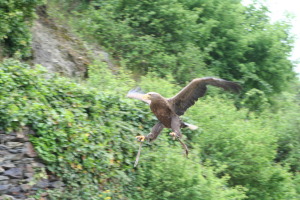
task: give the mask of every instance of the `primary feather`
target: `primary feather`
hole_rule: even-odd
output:
[[[209,77],[204,77],[206,78],[198,78],[193,80],[177,94],[173,97],[168,99],[168,101],[177,115],[183,115],[186,110],[193,105],[194,105],[197,100],[205,95],[207,89],[207,85],[210,85],[223,88],[225,90],[229,91],[238,92],[241,90],[241,86],[237,83],[221,79]]]

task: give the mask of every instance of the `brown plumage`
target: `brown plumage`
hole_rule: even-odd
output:
[[[196,129],[198,127],[182,122],[179,117],[185,113],[188,108],[195,104],[197,100],[205,95],[207,89],[207,85],[210,85],[222,88],[228,91],[238,92],[241,90],[241,86],[237,83],[221,79],[209,77],[199,78],[193,80],[177,94],[171,98],[165,98],[159,94],[154,92],[150,92],[144,95],[140,90],[132,90],[128,92],[127,97],[141,100],[149,104],[151,110],[155,115],[159,121],[152,129],[150,133],[146,136],[137,136],[140,141],[147,139],[151,141],[155,140],[163,128],[171,128],[173,132],[171,135],[179,139],[182,137],[181,133],[180,128],[188,127],[192,129]]]

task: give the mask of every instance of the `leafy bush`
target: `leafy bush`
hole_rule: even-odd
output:
[[[158,181],[157,177],[150,178],[146,173],[155,173],[153,171],[159,163],[155,155],[150,153],[155,148],[144,148],[142,155],[148,155],[140,159],[149,158],[157,161],[146,165],[144,170],[133,170],[133,163],[138,145],[132,142],[135,135],[145,134],[144,130],[149,130],[154,123],[154,117],[149,112],[148,108],[141,102],[125,99],[123,94],[114,94],[111,89],[103,88],[109,92],[100,91],[90,86],[76,84],[68,79],[54,76],[47,79],[43,77],[45,71],[39,66],[32,70],[28,65],[14,60],[6,60],[0,66],[0,100],[1,104],[0,111],[0,128],[6,130],[19,129],[26,125],[37,133],[30,138],[39,155],[47,165],[48,170],[61,177],[67,187],[61,191],[57,190],[49,192],[51,199],[128,199],[137,186],[147,190],[148,186],[143,180],[145,176],[152,182]],[[233,197],[241,199],[245,196],[242,191],[235,189],[223,189],[226,185],[226,178],[217,179],[212,171],[204,176],[200,176],[201,166],[196,165],[186,168],[182,166],[186,177],[174,179],[174,185],[180,186],[186,182],[190,185],[195,184],[195,190],[206,182],[213,181],[202,190],[208,196]],[[173,151],[174,144],[165,139],[156,141],[157,146],[167,146],[163,149],[159,148],[163,152]],[[184,160],[179,153],[168,158],[168,165],[177,164]],[[198,192],[189,191],[184,194],[184,198],[191,196],[204,196]],[[161,165],[159,173],[163,174],[165,165]],[[196,169],[192,176],[188,176],[189,170]],[[103,74],[104,79],[113,75]],[[170,174],[170,178],[176,173],[177,169]],[[140,199],[136,190],[133,195]],[[156,193],[146,194],[142,194],[142,196],[154,195]],[[210,191],[219,190],[220,194]],[[134,187],[128,190],[128,184]],[[107,73],[100,69],[100,73]],[[151,169],[152,164],[155,168]]]
[[[31,38],[30,26],[35,16],[35,8],[39,5],[43,4],[45,0],[33,0],[29,1],[19,0],[2,0],[0,3],[0,42],[4,47],[4,51],[8,56],[12,56],[15,54],[20,54],[17,56],[24,57],[29,57],[31,54],[31,46],[30,48]]]
[[[277,104],[280,105],[278,112],[276,114],[272,114],[272,125],[278,138],[278,149],[276,159],[277,162],[281,162],[291,167],[291,171],[295,172],[299,172],[300,168],[300,134],[299,136],[300,128],[299,124],[300,116],[299,118],[300,113],[299,106],[299,99],[297,94],[287,93],[287,92],[278,97],[277,98]]]
[[[106,93],[115,94],[120,94],[120,96],[124,97],[126,93],[134,87],[135,87],[135,83],[133,79],[131,78],[132,74],[126,70],[122,69],[124,68],[119,68],[118,70],[114,72],[114,75],[112,72],[108,67],[106,63],[97,61],[88,67],[88,75],[89,77],[86,81],[87,85],[91,87],[95,87],[99,90]]]
[[[292,179],[292,174],[288,173],[288,168],[283,168],[282,166],[274,164],[274,160],[276,156],[277,144],[278,139],[275,127],[273,127],[271,118],[272,114],[259,117],[247,110],[239,110],[238,112],[231,101],[208,97],[203,101],[201,101],[187,113],[193,120],[198,122],[202,130],[200,134],[194,135],[192,139],[195,148],[199,145],[201,150],[199,156],[202,161],[214,166],[221,168],[220,175],[229,175],[229,181],[230,185],[241,185],[249,189],[246,193],[249,199],[291,199],[295,198],[295,186]]]
[[[163,200],[179,200],[186,199],[213,200],[218,199],[222,200],[245,199],[244,188],[238,186],[234,188],[227,187],[228,175],[221,178],[217,178],[212,168],[201,166],[197,157],[193,156],[187,159],[181,156],[173,149],[171,152],[169,148],[162,147],[157,150],[153,150],[146,155],[148,159],[142,163],[129,189],[131,194],[131,199],[139,200],[140,199]]]
[[[93,194],[101,194],[99,186],[109,182],[115,187],[120,186],[115,179],[122,179],[126,170],[132,168],[136,146],[132,141],[135,134],[141,134],[144,128],[149,129],[152,119],[146,112],[123,100],[117,95],[105,94],[94,89],[88,89],[65,78],[55,77],[48,79],[41,77],[43,71],[36,69],[30,69],[28,65],[11,60],[7,60],[0,66],[1,88],[1,105],[0,114],[1,129],[17,129],[23,126],[28,126],[36,131],[36,136],[31,139],[39,155],[47,164],[48,169],[60,176],[69,184],[70,194],[86,199]]]

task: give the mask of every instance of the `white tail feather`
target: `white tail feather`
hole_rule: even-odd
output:
[[[198,126],[186,123],[185,124],[189,129],[194,130],[198,129]]]

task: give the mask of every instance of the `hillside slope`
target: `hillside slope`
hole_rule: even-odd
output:
[[[68,26],[63,22],[60,23],[56,20],[50,17],[47,13],[47,6],[41,6],[38,10],[38,19],[34,21],[32,29],[31,29],[33,38],[32,39],[32,64],[39,64],[47,68],[49,72],[54,72],[71,77],[86,77],[87,73],[88,67],[94,60],[98,60],[107,63],[112,69],[114,66],[113,62],[109,59],[109,54],[98,47],[93,47],[87,44],[69,30]]]

